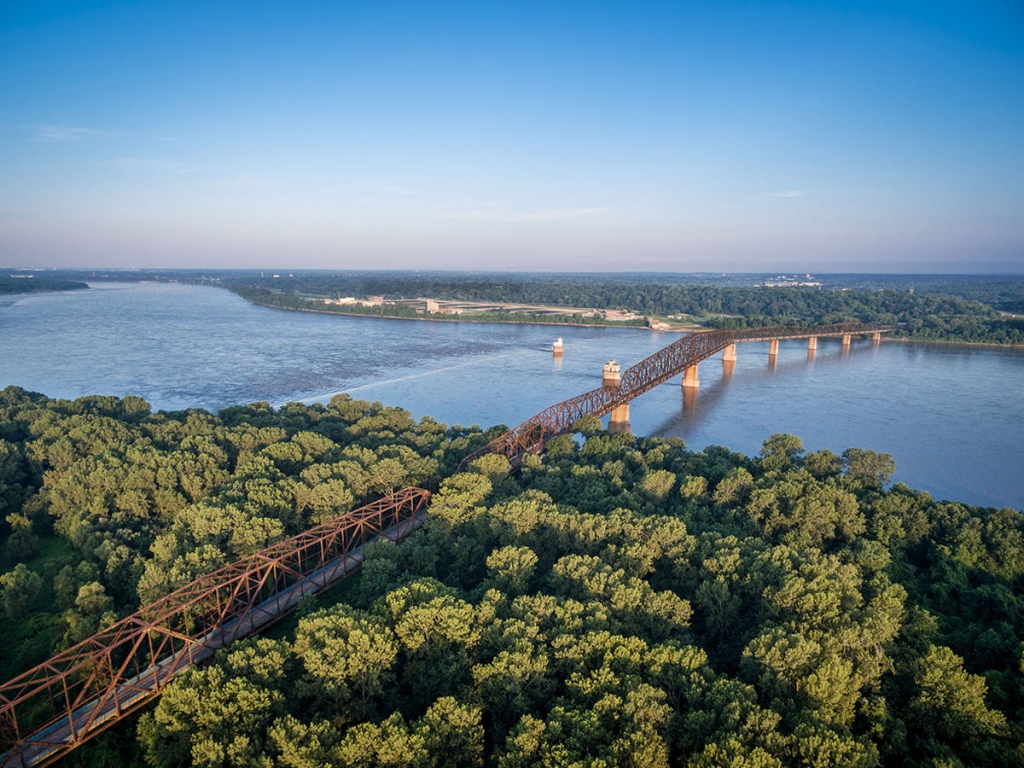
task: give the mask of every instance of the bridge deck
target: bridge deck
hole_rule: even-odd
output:
[[[430,493],[420,488],[408,488],[211,573],[174,592],[0,687],[0,739],[6,751],[0,754],[0,768],[47,765],[158,695],[170,681],[193,664],[207,660],[219,649],[276,621],[305,595],[324,589],[362,564],[364,544],[382,537],[399,541],[424,522]],[[716,331],[688,335],[626,370],[618,387],[601,387],[549,407],[465,459],[460,469],[478,456],[493,452],[504,453],[517,468],[526,452],[539,452],[548,438],[568,432],[575,421],[585,414],[603,416],[728,346],[740,342],[832,336],[889,331],[896,326],[845,324],[812,328],[765,328],[742,331]]]
[[[219,649],[278,620],[308,594],[321,591],[361,566],[365,544],[384,538],[398,542],[425,522],[428,491],[411,487],[205,576],[171,595],[0,687],[0,722],[7,751],[0,755],[0,768],[47,765],[158,695],[169,682],[189,667],[208,659]],[[35,723],[48,708],[57,714],[42,726],[23,736],[23,723]],[[204,618],[203,598],[219,603],[219,616]],[[239,581],[259,585],[254,591],[241,588]],[[227,591],[236,597],[235,602],[221,600]],[[281,551],[292,558],[282,564]],[[278,578],[285,571],[294,578]],[[201,629],[189,633],[190,625]],[[344,536],[354,531],[362,535]]]
[[[505,433],[463,460],[460,470],[480,456],[492,453],[504,454],[514,468],[518,468],[525,454],[539,452],[548,439],[568,432],[575,421],[587,414],[601,417],[681,373],[732,344],[746,342],[838,336],[893,331],[897,326],[846,323],[816,327],[769,327],[735,331],[712,331],[689,334],[624,371],[618,387],[601,387],[553,405]]]

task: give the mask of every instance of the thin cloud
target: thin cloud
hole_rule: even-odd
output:
[[[81,127],[46,124],[34,126],[34,140],[44,142],[78,142],[90,138],[113,135],[109,132]]]
[[[803,191],[793,190],[788,191],[774,192],[770,195],[779,198],[794,198],[804,196],[806,193]]]
[[[268,186],[264,179],[251,174],[239,174],[232,176],[224,176],[217,178],[213,178],[199,184],[198,186],[215,189],[254,189]]]
[[[113,165],[124,168],[132,168],[178,174],[191,174],[204,170],[207,166],[200,166],[188,165],[177,161],[153,158],[137,157],[122,157],[113,161]]]
[[[406,197],[407,196],[417,196],[421,194],[419,191],[400,185],[386,185],[380,188],[382,191],[393,195]]]
[[[606,211],[606,207],[592,207],[592,208],[558,209],[542,211],[522,212],[496,208],[465,211],[442,214],[443,218],[468,221],[489,222],[559,221],[580,218]]]

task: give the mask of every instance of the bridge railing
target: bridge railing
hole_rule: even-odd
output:
[[[874,325],[859,323],[842,323],[812,327],[779,326],[740,330],[718,330],[689,334],[637,363],[623,373],[618,387],[603,387],[550,406],[464,458],[460,465],[461,470],[474,460],[490,453],[500,453],[507,457],[514,468],[518,468],[525,453],[538,453],[547,439],[568,432],[572,424],[583,415],[590,414],[600,417],[670,379],[733,343],[770,340],[836,336],[892,331],[896,325]]]
[[[860,323],[843,323],[811,327],[779,326],[740,330],[721,330],[695,333],[685,336],[641,361],[623,372],[617,405],[635,398],[679,374],[687,367],[694,365],[722,350],[733,343],[818,337],[840,336],[893,330],[896,326],[867,325]]]
[[[740,330],[735,332],[737,342],[765,341],[775,339],[782,340],[815,337],[827,337],[895,331],[899,326],[895,324],[840,323],[820,326],[777,326]]]
[[[689,334],[627,369],[623,374],[619,390],[621,399],[625,402],[639,396],[680,373],[686,368],[716,353],[737,340],[735,331],[726,330]]]
[[[158,694],[181,671],[241,637],[278,619],[304,595],[321,589],[359,565],[350,555],[356,548],[410,520],[425,508],[431,493],[421,488],[407,488],[205,575],[132,614],[29,671],[0,686],[0,741],[6,750],[0,757],[0,766],[36,765],[51,761]]]
[[[398,539],[420,522],[431,493],[410,487],[208,574],[145,607],[0,687],[0,767],[47,764],[154,697],[181,671],[212,656],[216,650],[277,620],[306,594],[325,588],[362,562],[356,550],[371,539],[385,535]],[[839,325],[811,328],[767,328],[690,334],[626,370],[618,387],[602,387],[551,406],[463,460],[462,466],[483,453],[502,452],[516,467],[527,452],[539,452],[548,438],[567,432],[578,418],[589,413],[600,417],[734,342],[839,335],[892,330],[895,326]]]

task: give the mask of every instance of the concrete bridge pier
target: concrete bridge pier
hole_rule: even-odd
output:
[[[808,351],[816,351],[817,347],[817,337],[812,336],[808,338],[808,343],[807,347]]]
[[[612,409],[608,428],[609,432],[631,432],[629,409],[628,402]],[[618,389],[621,383],[621,368],[615,360],[611,360],[603,367],[603,386]]]
[[[779,339],[771,339],[769,346],[769,358],[770,364],[774,364],[774,362],[778,355],[778,349]]]
[[[844,334],[842,339],[842,343],[843,347],[848,349],[851,344],[851,334]]]
[[[881,336],[881,332],[875,331],[872,335],[872,341],[874,345],[880,344]]]
[[[725,347],[722,358],[724,376],[730,376],[733,374],[737,357],[736,356],[736,344],[734,343]]]
[[[603,386],[618,388],[621,382],[621,367],[617,364],[615,360],[611,360],[603,367]]]
[[[631,431],[631,427],[629,419],[629,413],[630,407],[628,403],[612,408],[609,423],[608,432],[627,433]]]
[[[684,369],[684,376],[681,385],[682,389],[695,389],[699,388],[698,366],[695,364]]]

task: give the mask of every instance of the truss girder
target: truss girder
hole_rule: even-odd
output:
[[[152,603],[0,687],[0,768],[46,765],[158,695],[174,677],[189,666],[209,658],[215,651],[279,618],[305,595],[323,589],[362,564],[362,545],[378,536],[398,540],[422,523],[430,492],[419,488],[407,488],[214,571]]]
[[[0,698],[0,768],[46,765],[155,697],[181,671],[212,656],[215,651],[279,618],[305,595],[326,587],[362,563],[361,545],[378,536],[399,540],[423,522],[430,492],[417,488],[408,488],[212,572],[154,602],[1,686]],[[602,416],[734,343],[893,331],[893,325],[840,324],[810,328],[779,327],[689,334],[626,370],[618,386],[597,388],[549,407],[464,459],[463,465],[486,453],[503,453],[516,468],[527,453],[539,453],[548,439],[568,432],[575,421],[587,414]]]
[[[590,414],[600,417],[678,375],[686,369],[715,354],[733,343],[838,336],[892,331],[898,326],[855,323],[844,323],[813,327],[766,327],[739,331],[723,330],[688,334],[624,371],[617,387],[602,387],[553,405],[495,439],[482,448],[463,459],[460,469],[481,456],[491,453],[506,455],[514,469],[519,467],[524,456],[529,453],[539,453],[549,438],[569,432],[572,424],[583,415]]]

